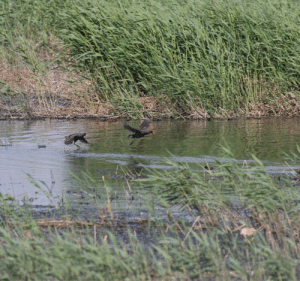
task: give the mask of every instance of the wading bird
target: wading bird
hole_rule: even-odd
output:
[[[155,134],[154,131],[148,131],[145,129],[149,126],[150,122],[150,121],[147,117],[137,129],[135,128],[133,128],[127,124],[124,125],[124,128],[134,133],[127,137],[136,139],[137,138],[141,138],[149,134]],[[134,140],[130,143],[130,145],[132,144]]]
[[[79,146],[75,144],[78,140],[84,143],[90,144],[89,143],[85,138],[86,135],[87,137],[87,133],[76,133],[65,137],[65,139],[64,143],[67,145],[69,145],[73,143],[73,141],[75,145],[77,146]]]

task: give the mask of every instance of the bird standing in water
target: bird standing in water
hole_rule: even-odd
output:
[[[90,144],[89,143],[85,138],[86,135],[87,137],[87,133],[76,133],[65,137],[65,139],[64,143],[67,145],[69,145],[73,143],[73,141],[75,145],[77,146],[79,146],[75,144],[78,140],[84,143]]]
[[[155,134],[154,131],[147,131],[146,129],[150,124],[151,121],[150,121],[147,117],[137,129],[132,127],[127,124],[124,125],[124,128],[134,133],[127,137],[136,139],[137,138],[141,138],[149,134]],[[130,143],[130,145],[132,144],[134,140]]]

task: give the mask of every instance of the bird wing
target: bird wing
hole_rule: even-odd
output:
[[[138,131],[140,130],[133,128],[127,124],[125,124],[124,127],[126,129],[134,133],[140,132]]]
[[[89,142],[83,137],[78,139],[81,141],[81,142],[89,144]]]
[[[65,139],[64,143],[67,145],[72,144],[74,140],[74,138],[76,135],[77,134],[72,134],[70,135],[65,137]]]
[[[147,118],[146,118],[139,127],[139,130],[144,130],[149,126],[151,121]]]

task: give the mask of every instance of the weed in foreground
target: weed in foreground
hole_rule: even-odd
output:
[[[148,178],[137,180],[151,192],[147,205],[149,217],[136,223],[148,225],[144,229],[151,242],[147,246],[139,238],[139,234],[128,225],[128,240],[119,241],[117,229],[109,231],[118,224],[109,223],[108,219],[117,220],[117,214],[111,215],[112,209],[108,210],[106,219],[100,216],[98,221],[86,221],[69,217],[61,220],[47,219],[34,219],[28,205],[21,207],[14,203],[9,203],[2,195],[0,204],[2,226],[0,230],[0,270],[6,279],[81,279],[105,280],[113,278],[118,279],[145,280],[170,279],[175,278],[209,280],[299,280],[299,233],[300,229],[299,212],[297,205],[297,189],[287,177],[285,184],[278,185],[276,180],[266,173],[262,163],[256,159],[256,167],[243,167],[237,161],[228,159],[228,161],[216,162],[213,171],[205,172],[192,170],[185,164],[171,163],[177,172],[149,171]],[[173,206],[181,206],[184,215],[192,217],[192,223],[178,217],[178,209],[173,213]],[[167,215],[164,219],[156,214],[156,203],[166,207]]]

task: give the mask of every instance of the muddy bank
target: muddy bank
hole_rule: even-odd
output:
[[[274,116],[289,117],[300,117],[300,96],[294,93],[278,94],[278,89],[269,89],[267,95],[260,94],[260,101],[249,102],[236,111],[230,111],[220,108],[209,112],[203,105],[201,100],[195,101],[193,97],[186,101],[187,105],[177,104],[169,99],[167,95],[149,96],[142,92],[133,93],[132,96],[121,96],[117,94],[109,99],[103,97],[104,95],[91,80],[87,79],[66,67],[62,68],[55,64],[55,57],[47,52],[42,52],[41,57],[47,62],[53,64],[37,74],[33,69],[26,65],[13,66],[10,62],[4,59],[0,61],[1,68],[0,79],[0,120],[18,120],[51,118],[60,119],[85,118],[97,118],[105,120],[124,118],[140,118],[147,116],[153,119],[172,118],[183,118],[195,120],[230,119],[243,117],[258,118]]]
[[[81,99],[79,99],[70,94],[53,93],[43,97],[42,99],[37,95],[30,93],[23,93],[15,95],[4,94],[0,95],[0,120],[15,120],[42,119],[46,118],[57,119],[90,118],[95,118],[105,120],[112,120],[121,118],[132,117],[127,112],[121,113],[117,106],[112,102],[95,102],[93,108]],[[160,104],[155,98],[150,98],[141,97],[140,100],[144,107],[140,112],[136,112],[136,117],[147,116],[154,119],[177,118],[182,118],[194,120],[210,120],[214,119],[223,120],[229,120],[239,118],[254,118],[277,117],[300,117],[300,100],[291,94],[284,97],[278,98],[271,103],[248,104],[248,110],[242,108],[237,112],[230,112],[220,109],[220,113],[208,114],[205,110],[190,112],[183,112],[179,108],[177,112],[173,110],[167,110],[164,104]]]
[[[0,120],[15,120],[52,118],[61,119],[84,118],[97,118],[105,120],[123,118],[141,118],[145,116],[153,119],[172,118],[183,118],[195,120],[230,119],[242,117],[257,118],[274,116],[289,117],[300,117],[300,95],[296,91],[283,93],[283,89],[273,86],[261,81],[245,81],[245,86],[255,85],[261,88],[252,101],[242,102],[238,110],[226,110],[221,107],[208,110],[200,98],[190,95],[184,102],[174,99],[168,94],[148,95],[138,86],[128,92],[109,93],[89,77],[87,73],[80,73],[69,67],[67,63],[57,62],[63,47],[56,39],[48,43],[52,52],[38,44],[34,46],[36,58],[41,62],[40,69],[24,62],[20,64],[18,60],[23,58],[16,56],[15,61],[1,56],[0,63],[1,68],[0,77]]]

